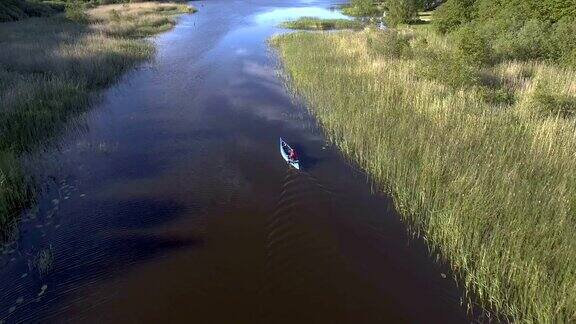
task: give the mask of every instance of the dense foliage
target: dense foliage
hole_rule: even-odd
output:
[[[418,4],[416,0],[389,0],[385,2],[387,9],[386,20],[388,24],[393,26],[404,23],[409,23],[414,20],[417,16],[418,8]]]
[[[20,0],[2,0],[0,3],[0,22],[5,22],[18,20],[30,17],[48,16],[64,9],[60,6],[51,2],[39,2]]]
[[[52,15],[66,11],[68,17],[75,21],[83,21],[86,17],[82,15],[82,9],[94,7],[100,5],[120,3],[141,2],[152,1],[149,0],[66,0],[0,0],[0,22],[6,22],[19,20],[31,17],[40,17]],[[174,0],[170,2],[185,2],[182,0]],[[166,2],[162,0],[158,2]]]
[[[430,10],[440,5],[444,0],[357,0],[351,0],[349,5],[348,5],[343,8],[343,12],[348,15],[353,16],[366,17],[377,16],[381,17],[385,15],[387,24],[391,26],[395,26],[401,24],[411,23],[418,20],[418,11],[425,11]]]
[[[442,4],[445,0],[417,0],[415,1],[418,9],[421,10],[425,11],[434,9],[435,8]]]
[[[349,5],[343,7],[342,12],[348,15],[358,17],[378,16],[382,16],[384,9],[383,2],[375,2],[372,0],[351,0]]]
[[[434,13],[434,24],[439,32],[456,35],[463,54],[472,57],[480,62],[490,62],[496,60],[510,59],[525,60],[550,60],[566,65],[576,66],[576,0],[513,0],[509,1],[479,0],[449,0]]]

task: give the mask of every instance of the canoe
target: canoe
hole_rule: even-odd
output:
[[[291,160],[289,157],[289,152],[291,148],[281,137],[280,140],[280,152],[285,161],[290,165],[296,169],[300,169],[299,164],[299,160]]]

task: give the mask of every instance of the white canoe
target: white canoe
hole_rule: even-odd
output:
[[[294,168],[299,169],[299,160],[291,160],[289,157],[289,152],[291,148],[281,137],[280,140],[280,152],[285,161]]]

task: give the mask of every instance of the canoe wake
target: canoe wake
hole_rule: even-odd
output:
[[[266,255],[264,276],[261,291],[261,295],[265,311],[263,315],[272,314],[289,313],[297,312],[296,307],[301,312],[310,307],[317,308],[316,301],[309,300],[310,296],[321,296],[327,294],[334,286],[326,274],[336,267],[340,267],[337,235],[328,219],[331,215],[333,203],[335,199],[334,193],[327,189],[313,177],[306,173],[298,172],[293,169],[287,169],[282,189],[275,212],[270,215],[266,228]],[[291,305],[285,309],[268,309],[265,305]]]

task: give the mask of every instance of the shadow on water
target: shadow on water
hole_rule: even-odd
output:
[[[17,321],[29,321],[39,318],[58,317],[57,305],[46,308],[45,299],[72,306],[76,301],[64,297],[89,282],[112,278],[126,271],[126,265],[141,263],[161,255],[184,249],[197,248],[204,244],[203,229],[181,231],[171,225],[180,221],[182,217],[190,217],[190,210],[173,201],[162,201],[147,199],[134,201],[94,201],[92,210],[83,212],[82,218],[68,224],[70,228],[90,229],[90,235],[63,238],[56,236],[50,245],[54,250],[53,263],[50,271],[44,275],[40,275],[30,266],[30,262],[8,265],[21,270],[12,272],[2,279],[7,281],[0,293],[1,309],[8,310],[8,314],[4,313],[0,319],[8,322]],[[29,259],[35,255],[34,251],[38,248],[39,242],[34,240],[19,240],[17,249]],[[48,231],[59,224],[49,222],[42,230]],[[34,307],[35,311],[31,313],[28,307]],[[100,210],[108,210],[105,215]],[[197,210],[198,217],[202,216]]]
[[[322,162],[322,158],[312,155],[308,154],[306,149],[302,146],[297,143],[293,145],[294,149],[298,152],[299,160],[300,167],[301,171],[305,172],[308,171],[316,166],[317,164]]]
[[[453,312],[459,309],[459,293],[454,293],[455,287],[453,282],[449,284],[439,276],[433,278],[427,274],[438,270],[439,266],[421,261],[428,256],[426,247],[421,240],[411,240],[393,209],[381,210],[376,213],[358,213],[358,207],[347,198],[347,192],[329,189],[332,185],[308,173],[286,168],[275,210],[270,215],[266,223],[266,247],[265,268],[260,289],[260,317],[263,323],[271,322],[280,323],[319,322],[348,323],[411,322],[421,318],[420,312],[440,322],[454,322]],[[375,197],[363,201],[363,208],[382,208]],[[444,293],[432,306],[426,301],[440,290]],[[418,313],[413,310],[414,305],[420,306]],[[462,313],[457,321],[466,321]]]

